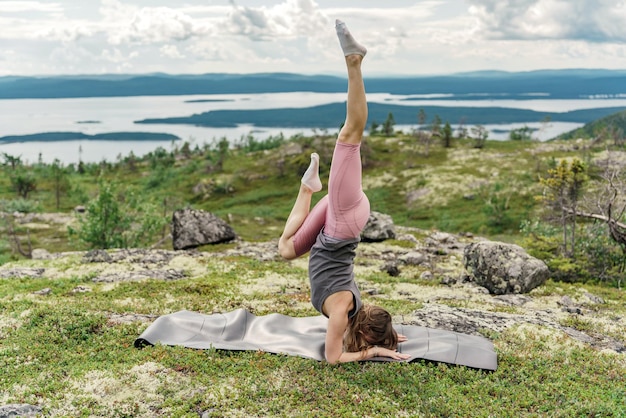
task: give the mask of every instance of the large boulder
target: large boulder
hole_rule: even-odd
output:
[[[463,263],[471,278],[478,284],[488,289],[490,293],[500,295],[514,293],[526,293],[545,282],[549,276],[549,270],[544,262],[527,254],[524,249],[517,245],[490,241],[481,241],[468,244],[464,250]]]
[[[234,230],[225,222],[213,214],[205,211],[186,208],[174,212],[172,220],[172,232],[173,246],[174,250],[190,249],[209,244],[215,244],[232,241],[236,236]]]
[[[25,404],[11,404],[7,405],[0,406],[0,418],[26,417],[33,417],[38,416],[41,412],[41,407],[33,405]]]
[[[393,239],[396,237],[395,228],[392,218],[388,215],[373,211],[370,214],[368,221],[361,233],[361,240],[365,242],[380,242],[389,239]]]

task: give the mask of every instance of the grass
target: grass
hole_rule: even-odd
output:
[[[500,368],[492,373],[461,367],[418,361],[410,364],[368,363],[332,366],[323,362],[258,352],[230,352],[158,346],[137,350],[132,343],[155,317],[185,309],[206,313],[245,308],[260,316],[275,312],[295,316],[317,315],[309,302],[305,263],[265,262],[221,254],[235,245],[203,246],[197,259],[182,255],[170,262],[173,268],[185,270],[186,279],[166,282],[156,280],[116,283],[95,283],[92,279],[103,272],[133,269],[133,264],[82,264],[80,254],[53,260],[28,260],[9,252],[0,240],[0,262],[10,267],[45,267],[45,278],[0,279],[0,405],[19,402],[40,405],[44,416],[161,417],[233,416],[410,417],[596,417],[626,416],[626,360],[623,354],[597,350],[552,328],[522,323],[500,332],[484,329],[484,334],[494,341]],[[366,146],[365,188],[374,210],[390,214],[397,225],[419,228],[409,231],[422,242],[433,228],[450,232],[470,232],[509,242],[519,241],[518,224],[536,211],[533,201],[538,176],[553,158],[577,155],[563,143],[488,142],[485,149],[475,150],[469,141],[456,141],[452,150],[434,146],[427,157],[408,137],[369,139]],[[163,201],[168,217],[173,209],[187,205],[212,212],[227,220],[244,241],[276,240],[293,202],[303,159],[277,149],[249,153],[233,151],[226,159],[222,173],[211,173],[208,155],[196,155],[186,160],[171,160],[162,172],[151,170],[151,160],[137,162],[135,169],[123,163],[109,167],[89,166],[87,174],[70,174],[74,192],[63,194],[60,211],[67,213],[96,193],[99,172],[152,201]],[[377,269],[377,262],[363,257],[360,264],[359,285],[364,292],[365,302],[383,304],[396,318],[407,318],[433,301],[488,312],[521,315],[526,308],[487,303],[484,295],[473,294],[466,300],[449,297],[460,289],[447,287],[434,280],[418,279],[425,267],[405,268],[399,277],[390,277]],[[536,305],[559,311],[556,301],[567,295],[586,311],[582,317],[562,314],[557,324],[588,333],[601,333],[623,342],[623,319],[626,315],[626,294],[615,287],[547,282],[529,294]],[[35,247],[57,252],[82,249],[67,239],[66,225],[37,222],[16,226],[23,240],[28,230]],[[30,198],[45,212],[57,211],[51,183],[44,176]],[[302,140],[303,153],[314,147],[329,161],[333,138],[323,137]],[[487,201],[497,197],[511,202],[503,211],[505,223],[495,224]],[[211,196],[196,196],[190,190],[203,179],[216,179],[220,186]],[[0,179],[0,199],[14,199],[6,166]],[[384,243],[406,252],[415,247],[412,243],[398,239]],[[414,201],[407,199],[408,193],[422,188],[431,191]],[[584,297],[586,291],[605,299],[605,304],[592,304]],[[458,268],[459,261],[447,261],[445,271]],[[35,293],[48,288],[52,291],[46,295]]]
[[[55,270],[55,278],[0,279],[0,404],[23,403],[40,405],[45,416],[159,417],[236,416],[331,416],[336,417],[421,416],[426,417],[553,416],[557,417],[618,416],[626,415],[626,361],[623,354],[604,353],[574,341],[561,332],[538,326],[520,325],[502,332],[489,332],[498,353],[499,367],[495,373],[421,361],[408,364],[368,363],[333,366],[323,362],[259,352],[231,352],[160,346],[135,349],[133,343],[154,317],[184,309],[207,313],[245,307],[259,315],[275,312],[296,316],[316,315],[308,301],[308,285],[303,265],[281,262],[259,262],[246,257],[207,256],[183,262],[191,273],[187,279],[167,282],[155,280],[119,283],[94,283],[91,279],[100,265],[85,266],[77,273],[72,273],[79,257],[38,262],[48,270]],[[446,287],[430,283],[421,285],[402,277],[384,281],[381,273],[360,278],[361,289],[376,287],[380,292],[372,297],[364,293],[365,302],[384,304],[394,315],[407,315],[420,308],[428,287],[432,293]],[[550,282],[532,294],[537,299],[566,295],[579,299],[586,291],[601,295],[612,308],[610,315],[626,314],[626,296],[616,289],[586,287]],[[414,286],[413,303],[393,291],[404,283]],[[147,315],[148,320],[122,323],[115,319],[128,314]],[[565,320],[567,326],[588,329],[589,320]],[[49,295],[34,294],[45,287],[52,289]],[[16,262],[13,267],[28,266],[30,262]],[[80,286],[90,289],[86,292],[74,292]]]

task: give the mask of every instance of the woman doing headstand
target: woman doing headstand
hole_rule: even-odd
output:
[[[309,264],[309,275],[311,287],[311,301],[314,307],[329,319],[325,343],[325,358],[330,363],[357,361],[379,356],[400,360],[410,357],[396,351],[398,342],[406,340],[404,336],[396,334],[391,322],[391,314],[379,307],[362,304],[358,288],[354,280],[353,263],[361,232],[369,218],[370,206],[361,184],[362,172],[360,153],[361,140],[367,121],[368,111],[361,69],[361,63],[367,51],[362,45],[355,41],[344,23],[336,20],[336,29],[347,67],[348,79],[347,109],[345,122],[338,136],[331,164],[327,195],[311,210],[312,194],[321,190],[322,186],[319,176],[319,156],[313,152],[310,165],[302,179],[299,192],[279,242],[279,252],[284,259],[293,259],[310,251]]]

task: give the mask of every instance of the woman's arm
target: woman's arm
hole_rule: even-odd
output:
[[[410,358],[410,354],[400,353],[395,350],[379,347],[371,347],[364,351],[354,352],[343,352],[343,340],[345,331],[348,324],[347,312],[342,315],[332,314],[329,319],[325,342],[325,356],[327,361],[332,364],[366,360],[375,357],[388,357],[397,360],[405,360]]]

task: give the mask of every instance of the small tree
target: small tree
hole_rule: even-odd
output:
[[[489,135],[489,131],[485,127],[481,125],[477,125],[471,128],[472,136],[474,140],[474,148],[479,148],[479,149],[483,148]]]
[[[69,190],[69,186],[70,188],[67,172],[66,170],[58,159],[55,159],[51,165],[52,177],[54,188],[55,197],[56,203],[56,209],[59,210],[60,206],[61,195]]]
[[[17,167],[22,165],[21,157],[19,156],[13,156],[6,153],[2,153],[2,155],[4,159],[4,165],[9,166],[10,166],[12,170],[15,170]]]
[[[13,188],[17,195],[22,198],[27,199],[30,193],[36,190],[37,184],[34,173],[23,168],[20,168],[13,170],[10,176],[10,180]]]
[[[442,123],[441,119],[439,115],[435,115],[431,124],[431,135],[437,137],[441,135],[441,123]]]
[[[376,121],[372,121],[371,125],[370,126],[369,135],[372,136],[378,134],[378,130],[380,126]]]
[[[161,231],[167,220],[159,214],[159,208],[149,202],[141,201],[134,193],[119,194],[115,183],[109,183],[100,177],[99,182],[99,194],[87,204],[86,213],[79,218],[79,227],[76,229],[69,227],[69,233],[71,237],[75,237],[90,248],[96,248],[101,249],[138,247],[146,244]]]
[[[529,126],[524,126],[524,127],[511,130],[509,134],[509,139],[518,141],[531,140],[532,138],[532,130]]]
[[[452,142],[453,132],[450,124],[446,121],[442,132],[442,136],[443,144],[445,148],[450,148],[452,144]]]
[[[563,237],[563,251],[566,256],[571,257],[575,255],[575,242],[576,216],[578,204],[581,198],[584,185],[588,179],[585,165],[579,159],[575,159],[570,163],[563,159],[554,169],[548,170],[548,177],[540,179],[540,183],[544,186],[545,190],[541,200],[546,203],[548,208],[556,215],[562,229]]]
[[[392,113],[390,112],[382,127],[382,133],[387,136],[390,136],[394,134],[395,119],[394,118]]]

